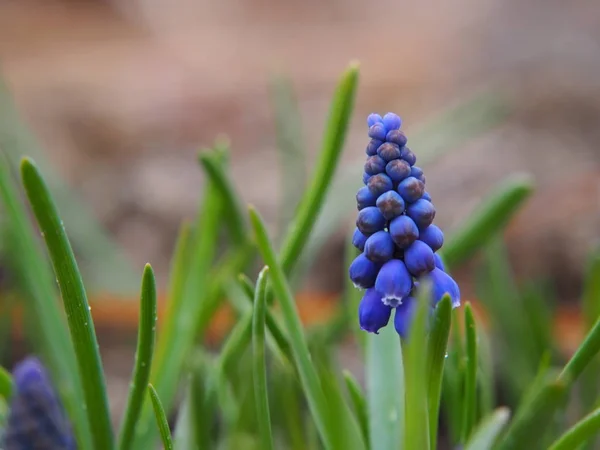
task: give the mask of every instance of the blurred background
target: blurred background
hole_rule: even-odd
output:
[[[516,278],[549,282],[559,305],[557,332],[565,342],[578,339],[577,310],[586,258],[600,236],[600,16],[594,1],[488,0],[413,2],[339,0],[294,2],[223,0],[219,2],[178,0],[97,1],[75,0],[54,1],[0,0],[0,71],[3,81],[0,115],[0,143],[5,151],[15,140],[31,155],[25,135],[34,135],[45,167],[55,173],[56,185],[65,187],[63,205],[73,205],[72,219],[65,217],[67,232],[85,231],[74,240],[84,268],[93,261],[110,261],[111,269],[87,272],[108,376],[113,409],[120,412],[128,384],[135,338],[139,276],[146,261],[156,269],[159,291],[166,292],[170,259],[181,222],[194,217],[203,187],[203,174],[196,163],[198,150],[224,134],[231,140],[230,175],[244,201],[255,204],[265,216],[273,233],[280,231],[284,179],[295,171],[301,180],[309,176],[318,151],[331,96],[340,73],[353,58],[361,62],[361,75],[356,107],[339,171],[359,182],[367,137],[365,120],[368,113],[394,111],[402,116],[408,139],[422,129],[440,154],[424,163],[429,191],[437,204],[436,222],[450,233],[492,187],[514,171],[531,173],[538,189],[506,231],[506,244]],[[338,215],[315,251],[299,291],[300,310],[307,320],[321,320],[342,290],[344,237],[354,221],[355,210],[352,206]],[[298,108],[306,161],[287,174],[282,171],[275,124],[273,90],[281,76],[292,85]],[[477,126],[470,139],[446,139],[437,129],[452,134],[452,114],[438,115],[466,101],[475,109],[466,113]],[[476,258],[456,272],[465,299],[477,301],[471,275],[479,263]],[[216,342],[229,323],[226,314],[218,319],[209,338]],[[10,361],[20,358],[26,348],[15,344],[4,358]],[[11,291],[9,264],[3,264],[3,292]],[[353,204],[355,190],[340,191],[346,204]],[[17,320],[10,328],[19,337]],[[426,128],[433,117],[443,118]],[[355,361],[350,350],[347,365]]]

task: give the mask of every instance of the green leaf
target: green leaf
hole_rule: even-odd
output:
[[[248,300],[253,301],[254,299],[254,293],[255,287],[253,282],[244,274],[239,274],[238,277],[238,281]]]
[[[485,416],[492,414],[495,403],[495,391],[496,387],[495,382],[494,363],[491,346],[487,335],[484,330],[478,329],[478,342],[479,370],[478,377],[479,407],[480,415]]]
[[[586,366],[590,363],[600,350],[600,318],[599,318],[582,343],[565,366],[559,377],[560,380],[562,380],[571,385],[574,383]]]
[[[297,313],[293,296],[284,274],[283,268],[280,266],[269,239],[263,222],[259,214],[251,207],[250,212],[250,220],[256,236],[257,245],[266,265],[270,267],[270,275],[274,293],[280,304],[285,325],[288,332],[293,355],[308,402],[310,410],[313,416],[322,439],[327,449],[333,449],[332,444],[333,440],[327,426],[329,413],[322,388],[312,363],[300,320]]]
[[[10,244],[10,260],[14,266],[16,278],[24,294],[25,316],[29,323],[26,329],[28,336],[33,342],[35,350],[41,354],[72,423],[78,445],[83,448],[92,448],[92,440],[86,413],[84,409],[83,392],[74,352],[56,297],[55,287],[50,269],[45,260],[35,239],[32,225],[15,189],[7,165],[0,161],[0,198],[4,204],[6,216],[8,220],[8,237],[7,244]]]
[[[264,267],[258,276],[254,299],[254,306],[252,332],[253,354],[253,376],[256,406],[259,432],[261,440],[261,449],[270,450],[274,448],[271,426],[267,382],[266,364],[265,355],[265,322],[266,300],[266,287],[268,267]]]
[[[431,448],[437,448],[437,438],[442,382],[445,362],[447,355],[448,338],[450,333],[452,314],[452,306],[450,297],[446,294],[435,308],[431,324],[431,329],[428,341],[427,360],[427,365],[428,383],[427,390],[429,431]]]
[[[280,261],[285,274],[290,274],[296,263],[310,235],[323,204],[340,157],[344,144],[352,112],[358,84],[358,64],[352,64],[342,76],[333,98],[322,144],[318,163],[309,185],[299,205],[294,219],[284,239],[280,252]]]
[[[474,211],[463,225],[449,237],[440,253],[449,268],[455,267],[467,259],[478,249],[501,230],[514,215],[533,191],[533,184],[530,176],[520,175],[513,175],[500,184],[494,191],[481,201],[478,209]]]
[[[467,441],[470,435],[475,422],[477,403],[476,393],[477,391],[477,369],[478,365],[477,346],[477,333],[475,321],[470,303],[467,302],[465,306],[466,364],[465,380],[463,420],[463,442]]]
[[[598,408],[579,421],[568,430],[548,448],[551,450],[569,450],[576,449],[593,437],[600,431],[600,408]]]
[[[460,323],[458,315],[459,309],[456,308],[451,311],[452,319],[452,323],[450,332],[451,336],[450,343],[443,373],[442,388],[442,403],[449,431],[451,442],[456,444],[460,441],[462,429],[463,409],[463,404],[464,400],[463,393],[464,386],[465,356],[460,328]]]
[[[0,398],[3,398],[8,401],[11,397],[14,389],[12,377],[11,377],[10,373],[0,366]]]
[[[418,303],[417,310],[414,316],[407,339],[403,343],[403,348],[405,407],[404,420],[405,424],[404,439],[404,450],[426,450],[430,449],[428,422],[427,393],[427,362],[424,356],[427,350],[427,338],[426,331],[430,307],[429,303],[430,289],[422,284],[421,294],[417,298]]]
[[[151,400],[154,411],[156,421],[160,434],[163,444],[165,450],[173,450],[173,446],[170,429],[167,418],[159,397],[155,389],[152,384],[148,384],[148,390]]]
[[[21,166],[21,174],[26,193],[46,244],[61,292],[73,344],[82,381],[86,408],[95,448],[105,450],[111,449],[114,445],[106,392],[106,386],[95,331],[85,290],[64,226],[44,181],[34,163],[29,159],[23,159]]]
[[[359,384],[352,374],[348,371],[344,371],[343,374],[344,380],[351,399],[353,408],[355,413],[365,442],[370,443],[369,428],[368,405],[361,388]]]
[[[466,445],[464,450],[491,450],[498,436],[508,421],[510,416],[510,411],[506,408],[502,407],[497,409],[487,417],[483,419],[473,433]]]
[[[155,277],[151,266],[147,264],[144,269],[141,288],[140,317],[135,363],[126,407],[118,444],[118,448],[122,450],[129,449],[134,435],[134,430],[140,415],[144,398],[144,392],[149,380],[155,341],[155,332],[157,316],[157,305]]]
[[[600,315],[600,248],[595,248],[591,255],[588,262],[587,273],[585,279],[584,289],[582,297],[582,308],[587,327],[592,329],[592,327]]]

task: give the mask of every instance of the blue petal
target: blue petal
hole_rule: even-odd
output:
[[[375,283],[375,289],[382,295],[383,302],[393,307],[397,306],[402,300],[410,294],[412,287],[412,278],[407,269],[403,261],[396,259],[392,259],[384,264],[379,271]]]
[[[369,157],[368,157],[365,163],[364,168],[364,172],[370,175],[375,175],[384,172],[386,167],[387,162],[379,155],[374,155]]]
[[[419,239],[428,245],[434,252],[440,249],[443,245],[444,239],[444,235],[440,228],[433,224],[431,224],[426,228],[419,233]]]
[[[434,253],[429,246],[420,240],[417,240],[405,250],[404,259],[407,269],[412,275],[416,277],[424,275],[432,271],[435,267]]]
[[[369,128],[376,124],[377,123],[383,123],[383,119],[382,118],[379,114],[373,113],[368,116],[367,121]]]
[[[384,217],[388,220],[394,219],[396,217],[400,216],[404,211],[405,207],[405,203],[402,197],[395,191],[391,190],[382,194],[378,197],[376,201],[376,205],[379,209]]]
[[[399,147],[397,144],[386,142],[377,149],[377,153],[381,158],[387,162],[400,158],[401,152]]]
[[[378,196],[388,191],[393,189],[393,183],[391,179],[387,175],[383,173],[379,173],[370,177],[367,183],[367,186],[371,193]]]
[[[415,202],[422,197],[425,187],[421,181],[414,177],[411,176],[406,178],[400,182],[397,188],[398,193],[400,194],[407,203],[411,203]]]
[[[401,158],[407,162],[410,166],[414,166],[416,163],[416,156],[409,148],[405,147],[402,150]]]
[[[379,231],[367,238],[364,248],[364,253],[367,258],[376,263],[384,263],[392,258],[395,250],[394,242],[392,240],[388,232],[384,231]]]
[[[367,146],[365,151],[368,156],[378,155],[377,154],[377,150],[383,143],[383,141],[375,139],[371,139],[371,140]]]
[[[417,308],[416,307],[418,304],[415,298],[411,297],[406,297],[402,302],[396,309],[394,320],[394,325],[396,330],[400,337],[405,338],[408,336],[413,319]]]
[[[406,210],[406,214],[413,220],[420,230],[427,228],[433,221],[436,213],[435,208],[431,202],[421,199],[409,205]]]
[[[385,126],[381,123],[378,122],[370,126],[368,134],[372,139],[376,139],[378,140],[385,141],[386,137],[386,131]]]
[[[366,186],[362,186],[358,191],[356,195],[357,204],[357,208],[360,210],[366,207],[371,206],[376,206],[377,196],[373,195]]]
[[[349,267],[349,274],[350,278],[357,288],[367,289],[374,286],[376,278],[380,268],[380,265],[369,260],[364,254],[361,254],[356,257]]]
[[[405,146],[407,142],[407,138],[406,136],[402,131],[398,130],[391,130],[386,134],[385,141],[393,143],[397,145],[401,148]]]
[[[442,258],[436,253],[435,255],[434,253],[434,258],[435,266],[439,269],[443,271],[445,271],[445,267]]]
[[[458,286],[451,276],[438,268],[435,269],[424,277],[431,282],[432,298],[433,305],[437,304],[446,293],[450,296],[453,308],[460,306],[460,291]]]
[[[376,206],[369,206],[360,210],[357,218],[356,225],[363,234],[369,235],[374,233],[377,231],[383,230],[386,224],[386,221],[384,217]]]
[[[394,130],[398,130],[401,126],[402,122],[401,119],[398,115],[394,113],[389,112],[383,116],[383,123],[387,130],[389,131]]]
[[[352,242],[354,246],[355,247],[361,251],[363,251],[367,237],[363,233],[362,234],[358,228],[356,228],[353,235]]]
[[[359,322],[361,329],[373,333],[378,334],[379,330],[388,324],[392,308],[384,304],[381,297],[375,289],[367,289],[360,303],[358,312],[359,316]]]
[[[391,181],[398,183],[410,175],[411,168],[409,164],[405,161],[400,159],[396,159],[389,162],[386,166],[386,172],[388,176],[393,180]]]
[[[414,242],[419,236],[419,231],[414,221],[409,217],[405,215],[401,215],[390,222],[389,230],[392,238],[395,243],[400,249],[404,249]]]

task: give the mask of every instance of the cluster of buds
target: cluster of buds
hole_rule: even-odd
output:
[[[430,287],[432,308],[446,293],[451,296],[453,307],[460,305],[460,292],[457,284],[445,271],[442,260],[436,252],[442,247],[444,239],[443,232],[433,222],[436,212],[430,196],[425,190],[426,181],[422,169],[416,166],[416,155],[406,146],[407,138],[401,129],[401,119],[397,114],[387,113],[383,118],[377,114],[369,114],[368,121],[370,141],[366,148],[367,159],[364,166],[363,183],[356,196],[358,213],[353,240],[354,246],[362,252],[349,267],[349,275],[355,286],[366,290],[359,307],[359,318],[361,329],[375,333],[388,324],[393,308],[395,312],[394,325],[401,337],[406,336],[416,305],[415,294],[420,282],[427,281]]]

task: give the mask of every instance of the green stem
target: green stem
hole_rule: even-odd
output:
[[[173,444],[170,430],[167,418],[159,397],[155,389],[152,384],[148,384],[148,390],[151,400],[154,411],[156,421],[160,434],[163,444],[165,450],[173,450]]]
[[[559,380],[564,381],[570,384],[574,383],[579,376],[600,350],[600,318],[599,318],[582,343],[578,348],[575,353],[565,366],[563,370],[559,376]]]
[[[462,441],[466,442],[470,435],[475,422],[476,407],[477,371],[478,364],[477,355],[477,332],[473,312],[470,303],[467,303],[465,307],[466,360],[465,386],[464,397],[463,426]]]
[[[370,442],[369,433],[368,405],[363,392],[359,384],[352,374],[346,370],[343,373],[344,380],[357,418],[363,437],[365,443]]]
[[[586,442],[600,431],[600,408],[595,410],[581,420],[568,430],[550,446],[549,450],[568,450],[575,449]]]

